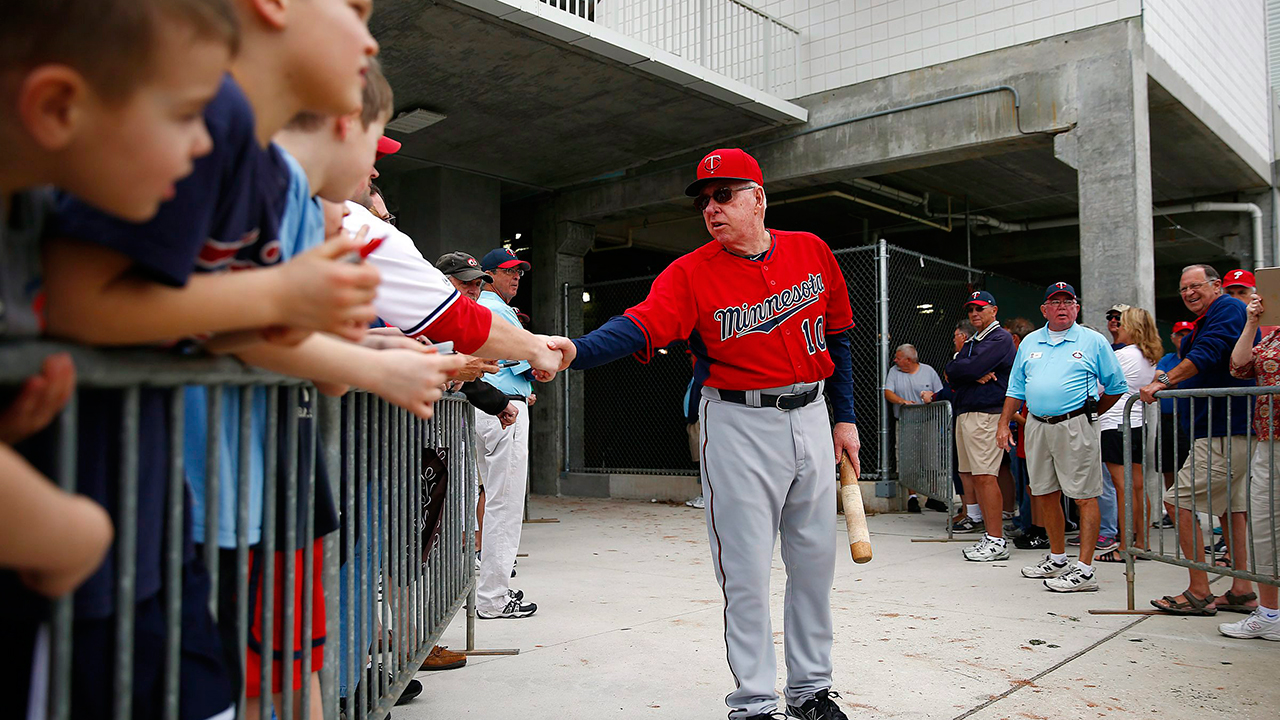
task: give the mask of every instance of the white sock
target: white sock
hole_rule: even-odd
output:
[[[1275,621],[1280,620],[1280,610],[1268,608],[1259,605],[1258,610],[1265,620],[1274,622]]]
[[[1080,569],[1084,575],[1089,576],[1093,575],[1093,569],[1091,565],[1087,565],[1082,562],[1078,560],[1075,566]]]
[[[1053,564],[1058,565],[1063,565],[1067,563],[1068,557],[1066,553],[1056,554],[1058,553],[1050,553],[1050,559]]]
[[[909,496],[910,499],[917,499],[917,494],[915,493],[911,493]]]
[[[966,512],[968,517],[975,522],[981,522],[983,518],[982,512],[979,504],[973,504],[971,505],[966,505]]]
[[[1007,543],[1003,537],[994,537],[989,534],[985,534],[985,537],[988,541],[997,543],[1001,545],[1005,545]]]

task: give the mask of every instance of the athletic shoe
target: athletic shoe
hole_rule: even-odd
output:
[[[831,698],[836,698],[840,697],[838,693],[827,689],[817,690],[814,697],[798,706],[787,705],[787,716],[804,720],[848,720],[847,716]]]
[[[761,713],[745,716],[742,720],[788,720],[788,715],[779,712],[775,709]]]
[[[705,509],[705,497],[701,494],[698,496],[685,502],[686,506],[697,509]]]
[[[1079,533],[1079,527],[1077,523],[1066,518],[1065,523],[1065,535],[1074,535]]]
[[[1101,554],[1116,550],[1120,548],[1120,544],[1116,538],[1103,536],[1099,536],[1095,549],[1095,552]]]
[[[977,562],[989,562],[1007,560],[1010,556],[1010,552],[1007,546],[1007,542],[998,542],[985,536],[976,545],[963,549],[963,555],[966,560]]]
[[[1002,511],[1002,520],[1010,520],[1018,517],[1018,511]]]
[[[1070,569],[1058,576],[1049,578],[1043,581],[1046,588],[1056,592],[1094,592],[1099,590],[1095,572],[1086,576],[1078,565],[1072,565]]]
[[[971,519],[966,517],[952,525],[952,532],[956,534],[966,534],[978,532],[982,532],[986,529],[982,523],[975,522]]]
[[[925,508],[939,512],[949,512],[950,509],[946,503],[934,498],[928,498],[925,504]]]
[[[921,513],[921,507],[918,498],[914,496],[908,497],[907,506],[908,513]]]
[[[1206,545],[1204,549],[1206,553],[1212,553],[1220,556],[1227,553],[1227,546],[1225,540],[1219,539],[1214,545]]]
[[[1280,619],[1274,620],[1267,620],[1262,614],[1260,610],[1256,610],[1250,615],[1235,623],[1222,623],[1218,627],[1221,634],[1229,637],[1243,639],[1254,639],[1259,638],[1274,641],[1280,641]]]
[[[1014,546],[1019,549],[1028,550],[1045,550],[1049,549],[1050,545],[1048,538],[1044,534],[1036,533],[1034,534],[1025,534],[1014,539]]]
[[[1163,529],[1175,528],[1175,522],[1167,513],[1162,515],[1161,520],[1153,522],[1151,526],[1152,528]]]
[[[538,606],[534,603],[524,603],[509,595],[509,599],[505,607],[497,613],[491,614],[487,614],[482,611],[477,611],[477,617],[481,619],[515,619],[528,617],[534,614]]]
[[[443,646],[435,646],[425,660],[421,667],[421,671],[437,671],[454,669],[466,666],[467,658],[465,654],[451,651]]]
[[[522,590],[514,590],[509,588],[508,593],[508,599],[514,599],[518,601],[523,600],[524,594]]]
[[[1044,559],[1040,564],[1031,566],[1024,567],[1021,572],[1024,578],[1054,578],[1068,571],[1069,562],[1065,562],[1061,564],[1057,564],[1053,562],[1050,555],[1046,555]]]
[[[422,693],[423,687],[421,683],[415,679],[411,679],[400,697],[395,703],[396,707],[412,700]]]

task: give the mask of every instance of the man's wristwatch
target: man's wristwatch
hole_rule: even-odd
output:
[[[1167,388],[1171,388],[1174,384],[1169,377],[1167,373],[1162,372],[1156,377],[1156,381],[1162,383]]]

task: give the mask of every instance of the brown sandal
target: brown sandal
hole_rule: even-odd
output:
[[[1113,550],[1093,558],[1095,562],[1116,563],[1123,563],[1126,561],[1125,556],[1121,554],[1118,550]]]
[[[1210,604],[1217,598],[1211,593],[1202,599],[1196,597],[1189,592],[1181,593],[1186,601],[1178,602],[1175,596],[1165,596],[1161,598],[1168,605],[1163,605],[1157,600],[1152,600],[1151,605],[1163,613],[1182,616],[1211,616],[1216,615],[1218,609]]]
[[[1246,603],[1257,600],[1257,595],[1253,592],[1237,595],[1228,590],[1222,597],[1228,602],[1215,605],[1216,609],[1222,611],[1244,614],[1251,614],[1256,610],[1256,606],[1248,606]]]

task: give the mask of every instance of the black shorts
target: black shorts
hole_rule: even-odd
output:
[[[1175,425],[1174,416],[1170,414],[1162,414],[1157,439],[1158,448],[1157,459],[1157,467],[1160,472],[1170,473],[1177,472],[1185,462],[1190,452],[1191,441],[1184,429]],[[1176,455],[1175,452],[1175,437],[1176,439]]]
[[[1123,428],[1115,428],[1101,431],[1101,454],[1103,462],[1120,465],[1124,464],[1123,453]],[[1141,464],[1143,455],[1143,427],[1135,427],[1130,429],[1132,441],[1132,448],[1131,463],[1136,464]]]
[[[228,709],[233,704],[233,695],[217,629],[209,612],[210,579],[200,560],[191,560],[183,569],[179,682],[179,719],[198,720],[211,717]],[[105,618],[75,621],[74,628],[73,669],[71,718],[112,718],[116,619],[113,615]],[[166,631],[164,590],[136,605],[133,665],[133,719],[163,718]]]

